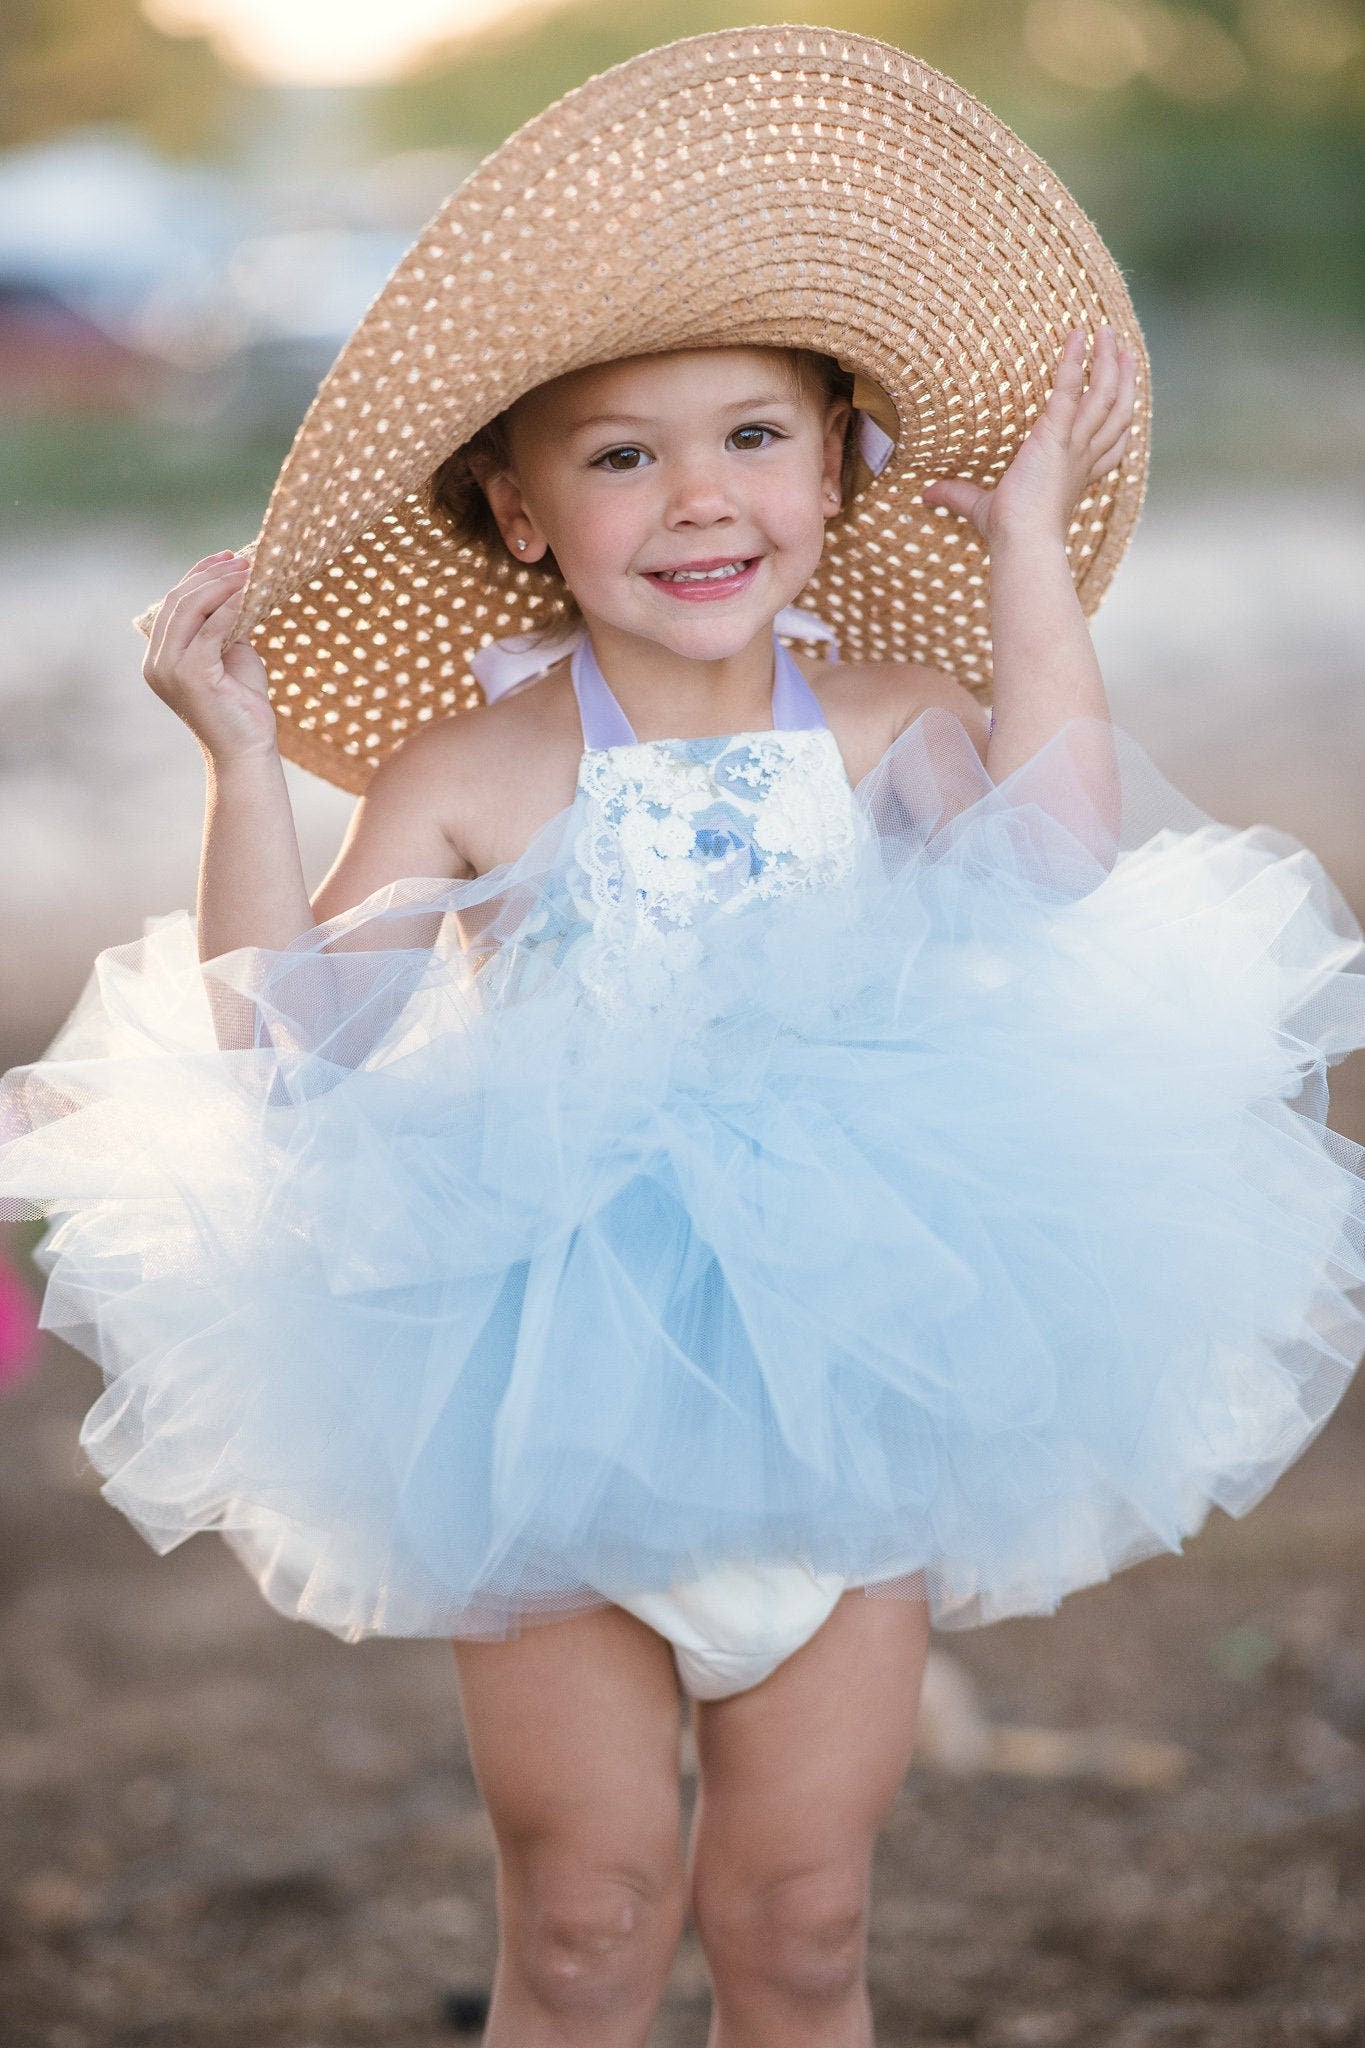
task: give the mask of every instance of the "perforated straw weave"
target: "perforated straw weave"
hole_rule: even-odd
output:
[[[464,545],[423,510],[421,485],[444,459],[529,388],[572,369],[627,356],[698,346],[798,346],[830,354],[860,375],[854,396],[894,438],[894,451],[877,477],[863,464],[848,504],[828,522],[822,562],[798,599],[836,627],[843,660],[916,660],[944,670],[989,702],[991,662],[985,547],[967,520],[919,500],[925,480],[961,475],[988,486],[1002,473],[1050,393],[1068,328],[1108,322],[1137,358],[1136,408],[1124,457],[1078,504],[1066,545],[1082,609],[1094,612],[1130,539],[1146,489],[1151,372],[1123,277],[1094,227],[1046,165],[979,101],[928,63],[876,39],[818,27],[768,24],[693,36],[656,48],[593,77],[519,128],[470,173],[423,229],[347,340],[306,413],[268,501],[232,639],[249,636],[267,668],[283,753],[355,793],[406,732],[481,701],[467,658],[489,640],[562,620],[563,595],[538,567]],[[134,622],[150,635],[159,605]]]

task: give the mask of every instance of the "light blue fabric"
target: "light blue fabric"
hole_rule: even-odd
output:
[[[1244,1514],[1322,1426],[1365,1347],[1365,1152],[1325,1127],[1327,1064],[1365,1042],[1365,944],[1354,916],[1313,855],[1278,831],[1223,826],[1182,798],[1126,733],[1078,718],[997,787],[953,714],[929,707],[854,790],[824,726],[585,750],[576,795],[517,861],[474,881],[405,877],[279,951],[242,948],[199,967],[193,918],[176,911],[99,956],[82,998],[41,1059],[0,1080],[0,1215],[46,1214],[44,1323],[101,1363],[108,1383],[81,1432],[108,1496],[163,1551],[200,1527],[221,1531],[274,1605],[344,1635],[487,1634],[750,1559],[925,1591],[942,1629],[1051,1610],[1065,1594],[1191,1535],[1213,1504]]]

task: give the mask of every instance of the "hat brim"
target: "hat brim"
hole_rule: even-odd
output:
[[[510,135],[444,202],[403,257],[324,377],[277,478],[255,547],[233,640],[248,635],[266,666],[284,754],[353,792],[409,730],[481,701],[467,657],[491,639],[555,623],[545,578],[507,555],[464,546],[424,509],[424,484],[440,463],[527,390],[571,370],[620,358],[694,347],[796,347],[830,354],[876,388],[894,452],[828,525],[823,560],[798,599],[836,627],[844,660],[912,660],[943,669],[988,702],[991,664],[986,548],[968,521],[919,499],[925,479],[964,475],[988,487],[1000,476],[1049,395],[1068,329],[1107,322],[1136,356],[1135,416],[1121,461],[1079,500],[1065,542],[1081,607],[1093,614],[1130,539],[1146,489],[1151,371],[1123,277],[1097,231],[1047,166],[980,102],[924,61],[875,39],[818,27],[780,25],[725,30],[667,43],[593,77]]]

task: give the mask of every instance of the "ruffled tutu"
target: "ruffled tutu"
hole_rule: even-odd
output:
[[[276,1607],[344,1635],[486,1635],[744,1560],[798,1560],[853,1583],[917,1584],[941,1629],[1053,1610],[1065,1594],[1195,1533],[1212,1504],[1243,1515],[1321,1428],[1365,1348],[1365,1150],[1325,1128],[1326,1066],[1365,1042],[1365,943],[1354,915],[1313,854],[1277,830],[1218,824],[1182,797],[1124,732],[1078,718],[997,788],[953,715],[928,709],[854,791],[855,857],[836,881],[769,899],[742,895],[657,947],[613,949],[584,926],[572,881],[584,821],[582,792],[516,861],[474,881],[405,878],[277,951],[238,949],[200,966],[192,918],[175,912],[105,953],[45,1055],[0,1082],[0,1215],[45,1215],[43,1324],[100,1363],[107,1382],[81,1433],[108,1497],[163,1552],[201,1528],[220,1532]],[[1123,807],[1116,834],[1096,800],[1095,763],[1108,757]]]

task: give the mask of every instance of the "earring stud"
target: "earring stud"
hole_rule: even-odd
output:
[[[524,550],[528,543],[526,539],[519,536],[516,540],[516,546],[520,549]]]

